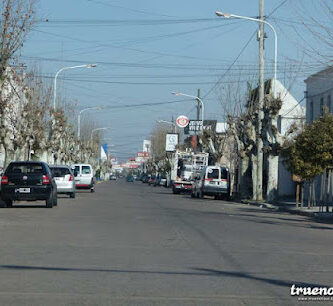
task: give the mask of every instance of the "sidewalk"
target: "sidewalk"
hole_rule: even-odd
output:
[[[312,207],[309,210],[306,204],[302,208],[300,203],[298,208],[296,208],[296,204],[295,201],[285,201],[281,200],[276,204],[271,204],[264,202],[259,202],[251,200],[241,200],[242,203],[247,204],[253,205],[270,209],[283,212],[288,212],[288,213],[301,215],[314,218],[320,220],[332,220],[333,222],[333,212],[326,212],[326,207],[323,208],[322,212],[321,209],[323,207],[318,206]],[[332,207],[330,205],[330,211],[332,211]]]

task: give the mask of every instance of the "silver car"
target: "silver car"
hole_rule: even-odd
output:
[[[75,184],[74,175],[70,167],[69,167],[65,165],[51,165],[50,168],[56,183],[57,187],[57,193],[60,194],[66,194],[70,196],[71,198],[75,198],[76,187]]]

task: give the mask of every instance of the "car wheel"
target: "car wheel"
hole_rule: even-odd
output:
[[[13,205],[13,201],[11,200],[5,200],[5,206],[8,207],[12,207]]]
[[[54,199],[52,194],[51,193],[49,197],[46,201],[46,207],[48,208],[52,208],[54,203]]]
[[[200,199],[204,198],[204,194],[202,190],[200,190],[199,193],[199,198],[202,198]]]
[[[91,193],[95,192],[94,188],[91,188],[90,192],[91,190]]]
[[[57,195],[54,196],[53,206],[57,206]]]
[[[75,194],[76,196],[75,192],[71,193],[70,194],[70,198],[75,198]]]

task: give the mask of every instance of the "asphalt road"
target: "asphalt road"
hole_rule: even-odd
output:
[[[209,199],[193,199],[184,195],[173,195],[169,189],[148,186],[139,182],[112,181],[100,184],[96,188],[96,193],[79,192],[76,199],[61,197],[57,208],[49,209],[24,205],[0,209],[0,305],[282,305],[299,304],[297,298],[289,296],[291,284],[302,286],[333,286],[333,225],[313,222],[309,218],[280,213],[245,205]]]

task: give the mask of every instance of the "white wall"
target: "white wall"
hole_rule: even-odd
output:
[[[331,95],[331,112],[333,112],[333,67],[321,71],[311,76],[306,80],[305,79],[307,94],[307,103],[306,122],[310,123],[314,120],[320,116],[321,112],[320,105],[320,101],[322,97],[324,100],[324,105],[327,106],[328,96]],[[311,112],[310,103],[313,102],[313,118],[311,118]]]

